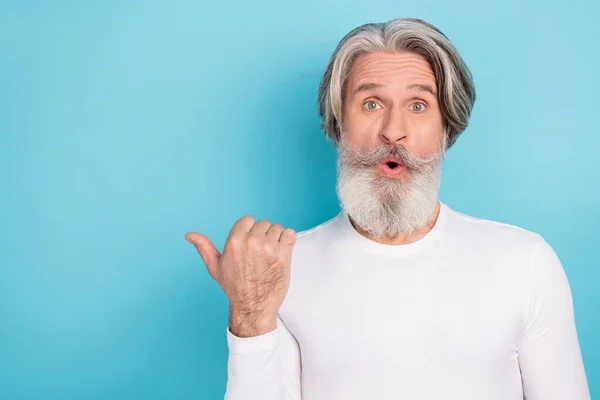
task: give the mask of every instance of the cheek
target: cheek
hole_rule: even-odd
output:
[[[423,133],[422,138],[422,146],[426,153],[429,154],[432,152],[439,150],[443,136],[443,128],[442,123],[438,121],[439,122],[429,124],[426,129]]]
[[[343,130],[346,136],[346,138],[354,144],[364,146],[376,141],[382,127],[383,115],[364,115],[356,111],[348,114],[344,119]]]
[[[417,155],[423,156],[435,151],[439,148],[443,134],[443,127],[440,119],[433,117],[435,118],[417,118],[413,119],[408,127],[408,138],[405,145]]]
[[[439,137],[442,133],[443,128],[440,122],[435,120],[433,121],[427,121],[420,124],[417,128],[419,132],[421,137],[425,140],[434,140]]]

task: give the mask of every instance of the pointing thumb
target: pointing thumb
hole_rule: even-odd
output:
[[[204,262],[211,277],[219,283],[219,262],[221,254],[207,236],[194,232],[190,232],[185,235],[185,239],[189,242],[194,245]]]

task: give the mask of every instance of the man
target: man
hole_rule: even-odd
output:
[[[352,400],[356,399],[499,400],[582,400],[590,398],[576,331],[570,288],[559,258],[541,236],[513,226],[474,218],[454,211],[438,200],[442,161],[447,150],[465,129],[476,97],[471,75],[463,60],[446,37],[432,25],[416,19],[397,19],[384,24],[366,24],[345,35],[333,54],[320,85],[318,98],[323,130],[333,138],[339,152],[337,192],[343,209],[336,217],[312,229],[297,234],[283,226],[245,216],[234,224],[221,255],[207,237],[193,231],[185,237],[197,247],[212,277],[219,283],[230,301],[228,382],[225,397],[229,400]]]

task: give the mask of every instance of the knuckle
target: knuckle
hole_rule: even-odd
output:
[[[239,247],[243,242],[243,235],[242,235],[239,233],[235,233],[230,236],[228,241],[229,247]]]
[[[288,256],[284,253],[283,252],[279,252],[275,257],[276,264],[283,265],[287,264],[288,260]]]
[[[261,249],[263,244],[262,240],[259,238],[255,236],[249,235],[246,240],[246,244],[248,248],[252,251],[257,251]]]
[[[275,231],[283,231],[284,229],[283,225],[279,223],[278,223],[271,225],[271,229]]]
[[[272,258],[276,255],[277,251],[278,250],[276,245],[275,244],[268,241],[267,240],[264,244],[263,242],[263,250],[267,257]]]
[[[246,215],[242,217],[241,217],[239,221],[242,222],[249,222],[254,223],[255,221],[255,219],[250,215]]]

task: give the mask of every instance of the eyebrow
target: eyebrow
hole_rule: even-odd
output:
[[[355,97],[359,93],[363,91],[367,91],[375,89],[380,89],[385,87],[384,85],[373,83],[363,83],[353,90],[352,97]],[[411,91],[415,91],[428,92],[433,95],[437,97],[437,94],[431,85],[427,84],[412,84],[407,86],[407,90]]]
[[[416,91],[423,91],[428,92],[433,95],[437,97],[437,94],[431,85],[427,84],[412,84],[408,86],[407,85],[407,90]]]
[[[355,88],[352,94],[352,97],[354,97],[359,93],[363,91],[368,91],[370,90],[384,88],[384,85],[373,83],[364,83]]]

